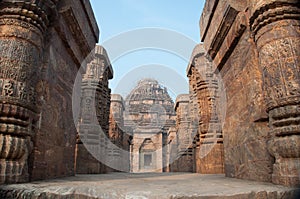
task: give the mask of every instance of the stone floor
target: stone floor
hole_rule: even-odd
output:
[[[12,198],[57,199],[92,199],[96,198],[107,199],[145,199],[150,198],[169,199],[200,198],[211,199],[215,198],[238,199],[243,199],[250,198],[261,199],[286,198],[284,199],[296,198],[296,190],[291,188],[277,186],[267,183],[263,183],[226,178],[222,175],[205,175],[184,173],[146,174],[137,174],[115,173],[116,174],[94,175],[81,175],[66,178],[47,181],[28,183],[30,184],[22,184],[3,186],[0,187],[0,199],[4,198],[8,199]]]

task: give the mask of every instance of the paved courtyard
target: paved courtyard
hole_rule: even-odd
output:
[[[149,199],[156,198],[163,199],[204,198],[208,199],[217,198],[236,199],[251,198],[255,199],[266,198],[271,199],[276,198],[284,198],[288,199],[297,197],[291,195],[296,193],[295,189],[265,183],[226,178],[222,175],[206,175],[183,173],[173,173],[159,174],[155,173],[139,174],[113,173],[115,174],[93,175],[80,175],[73,177],[59,179],[25,184],[19,184],[0,187],[0,198],[37,198],[42,199],[46,198],[57,199],[69,199],[73,198],[78,199],[92,199],[96,198],[107,199]]]

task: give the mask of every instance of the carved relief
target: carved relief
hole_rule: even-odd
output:
[[[256,41],[259,53],[260,63],[263,71],[264,89],[267,105],[267,111],[269,115],[270,134],[271,136],[268,145],[269,152],[274,156],[276,160],[273,166],[273,183],[287,185],[295,185],[299,184],[299,153],[294,150],[299,144],[300,136],[299,119],[300,113],[298,108],[300,101],[300,94],[299,57],[300,55],[298,50],[300,45],[299,22],[300,11],[299,7],[295,5],[293,1],[289,3],[282,3],[276,1],[256,9],[250,20],[252,32]]]
[[[76,163],[77,173],[83,174],[94,173],[104,173],[108,170],[98,160],[92,157],[92,155],[96,155],[100,153],[89,154],[89,151],[96,151],[92,148],[98,148],[98,152],[105,154],[112,154],[113,149],[108,144],[107,138],[111,138],[113,142],[120,139],[119,135],[113,133],[109,135],[110,95],[110,90],[108,87],[108,82],[111,77],[112,79],[112,72],[110,67],[106,67],[102,64],[104,59],[108,59],[105,51],[101,46],[96,46],[94,58],[91,62],[87,64],[86,73],[83,75],[81,92],[82,90],[81,107],[81,117],[78,125],[79,133],[78,131],[79,137],[83,143],[78,140],[77,145],[78,150]],[[106,155],[102,155],[96,158],[102,158],[105,162]],[[89,148],[88,152],[83,145],[84,142],[85,146]],[[105,60],[105,63],[109,63],[109,60]]]
[[[34,3],[26,2],[0,2],[0,26],[1,30],[0,35],[0,69],[0,106],[3,108],[1,112],[1,121],[0,140],[3,147],[0,150],[0,159],[1,163],[0,176],[0,183],[10,183],[23,182],[28,180],[28,157],[32,149],[32,138],[35,133],[36,113],[39,111],[36,105],[37,95],[35,88],[38,81],[42,47],[43,35],[47,27],[48,22],[47,18],[50,13],[46,13]],[[48,5],[54,6],[48,11],[56,8],[50,0]],[[46,8],[47,6],[39,2],[39,6]]]

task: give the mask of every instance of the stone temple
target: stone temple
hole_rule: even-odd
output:
[[[167,159],[167,133],[170,127],[175,126],[175,117],[174,104],[166,88],[159,85],[158,81],[151,79],[145,79],[140,81],[137,85],[126,98],[125,103],[126,108],[124,114],[124,127],[131,130],[132,139],[131,162],[131,172],[163,172],[165,167],[167,167],[166,163]]]
[[[111,93],[109,81],[114,75],[113,66],[105,49],[99,45],[99,31],[90,2],[85,0],[0,0],[0,198],[191,198],[299,198],[300,176],[300,11],[299,0],[207,0],[199,22],[201,43],[195,46],[185,72],[189,82],[189,92],[180,94],[172,101],[167,89],[154,79],[142,79],[127,97]]]

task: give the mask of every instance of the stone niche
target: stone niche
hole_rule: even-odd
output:
[[[201,40],[206,51],[214,63],[213,70],[221,75],[227,98],[226,114],[223,129],[225,160],[225,170],[226,176],[231,177],[261,181],[271,182],[284,185],[299,185],[300,161],[300,122],[299,118],[300,114],[299,104],[300,100],[300,80],[299,71],[300,41],[299,18],[300,14],[299,1],[295,0],[256,0],[250,1],[212,0],[206,2],[200,22]]]
[[[0,120],[0,183],[11,183],[26,182],[30,180],[40,180],[75,175],[74,165],[76,138],[76,129],[72,114],[72,89],[76,75],[81,63],[93,48],[98,40],[99,31],[89,1],[79,0],[33,0],[29,1],[21,0],[17,1],[7,0],[1,0],[0,5]]]

